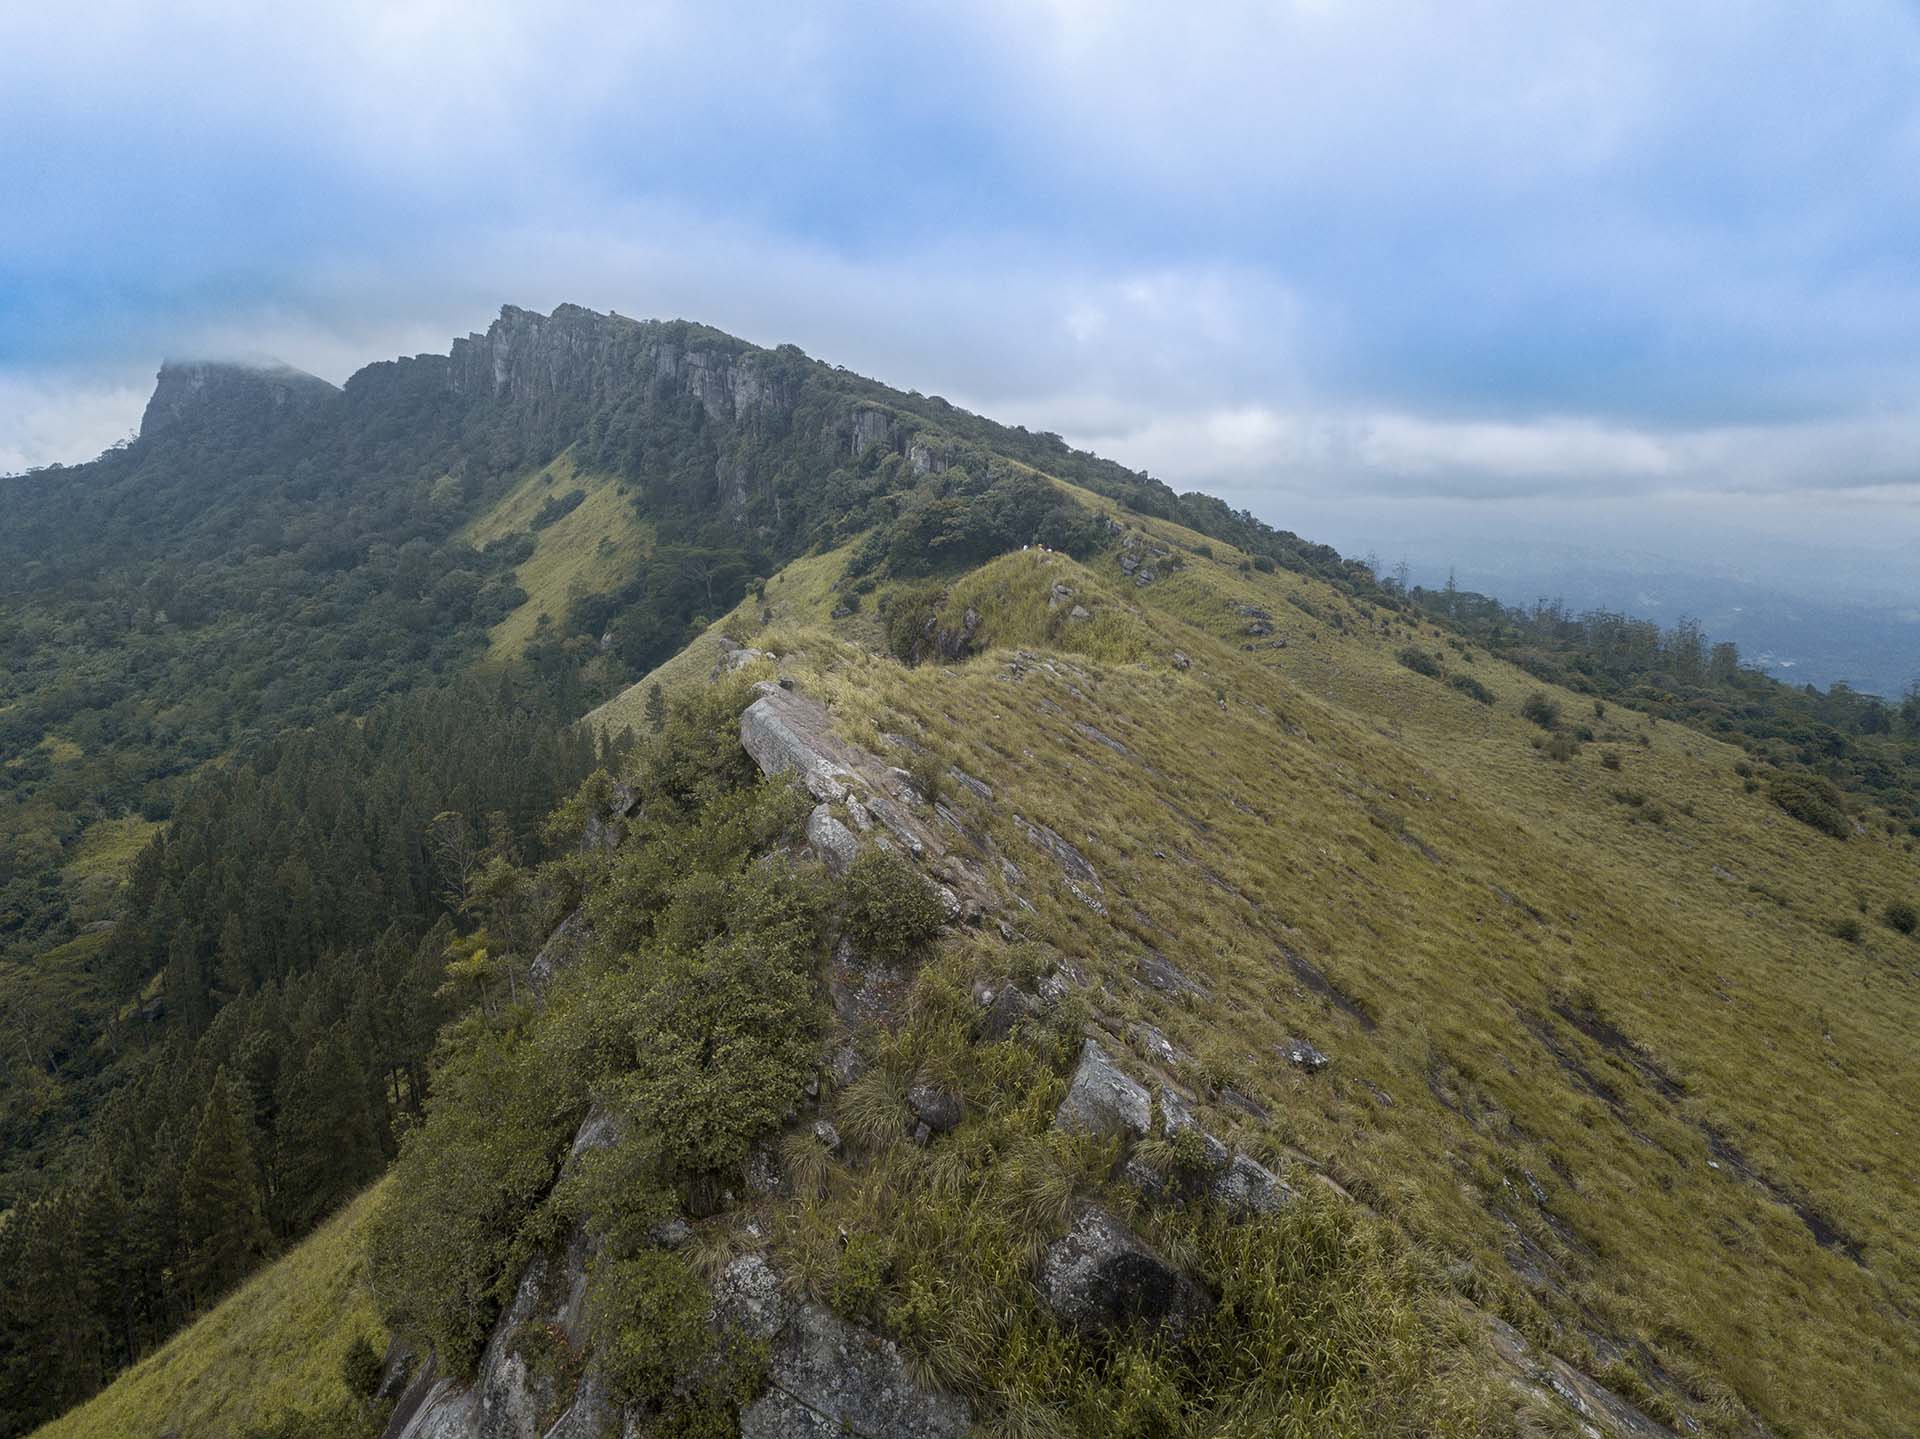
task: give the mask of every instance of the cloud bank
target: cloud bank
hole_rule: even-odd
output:
[[[1677,3],[1628,11],[1592,0],[1144,5],[1069,0],[962,7],[392,0],[300,7],[98,0],[0,11],[0,186],[0,469],[83,458],[126,433],[162,355],[268,350],[334,380],[376,357],[443,348],[506,301],[692,317],[1051,430],[1287,522],[1289,505],[1511,505],[1533,514],[1721,496],[1730,537],[1766,502],[1920,537],[1920,257],[1920,27],[1906,4]]]

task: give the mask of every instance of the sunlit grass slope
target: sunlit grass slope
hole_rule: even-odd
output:
[[[652,528],[636,516],[630,496],[609,476],[577,473],[570,451],[525,478],[484,515],[472,523],[462,537],[477,548],[516,533],[529,533],[535,540],[534,552],[515,569],[515,579],[529,598],[492,629],[489,639],[489,658],[512,658],[526,646],[543,614],[560,623],[573,596],[609,591],[630,580],[651,549]],[[534,529],[534,521],[548,501],[560,501],[576,489],[585,497],[575,508],[543,528]]]
[[[306,1240],[88,1402],[36,1432],[43,1439],[135,1439],[172,1432],[195,1439],[227,1439],[294,1409],[316,1409],[343,1403],[348,1397],[341,1376],[341,1360],[355,1336],[365,1335],[378,1351],[387,1343],[365,1284],[363,1227],[380,1200],[377,1184]]]
[[[1744,784],[1736,748],[1559,690],[1563,731],[1593,730],[1569,761],[1550,759],[1519,708],[1538,681],[1300,576],[1242,571],[1231,547],[1155,524],[1170,553],[1142,589],[1108,556],[1091,569],[1036,551],[1006,556],[953,584],[947,619],[973,605],[988,652],[959,665],[906,668],[830,631],[775,624],[749,637],[827,700],[850,735],[875,748],[905,732],[993,786],[992,802],[962,790],[947,801],[1026,872],[1027,929],[1106,986],[1096,1003],[1120,1035],[1134,1019],[1154,1023],[1191,1056],[1191,1075],[1256,1096],[1271,1120],[1219,1106],[1208,1121],[1246,1147],[1316,1170],[1455,1258],[1461,1289],[1667,1418],[1687,1413],[1737,1434],[1749,1407],[1782,1434],[1895,1434],[1920,1408],[1920,1175],[1915,1174],[1920,945],[1872,921],[1887,901],[1919,889],[1910,843],[1874,831],[1841,843],[1793,821]],[[1014,821],[1041,820],[1083,850],[1102,876],[1104,918],[1074,897]],[[1206,991],[1172,996],[1138,982],[1146,955],[1167,957]],[[1491,704],[1400,662],[1411,645],[1483,685]],[[1319,1076],[1290,1068],[1274,1046],[1295,1035],[1335,1057]],[[1077,622],[1047,602],[1058,581],[1094,616]],[[979,967],[1018,969],[983,930]],[[1862,921],[1861,942],[1835,937],[1845,917]]]

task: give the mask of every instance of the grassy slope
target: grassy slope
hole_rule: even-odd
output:
[[[514,657],[523,649],[543,614],[559,622],[573,593],[608,591],[628,581],[651,550],[652,530],[637,518],[630,498],[610,476],[577,474],[569,451],[528,476],[464,531],[461,538],[478,548],[516,532],[530,532],[537,543],[533,554],[515,569],[516,580],[529,598],[492,629],[488,657],[498,659]],[[575,509],[540,531],[530,524],[548,498],[561,498],[576,488],[585,491],[586,499]]]
[[[1470,1291],[1632,1393],[1650,1380],[1702,1416],[1749,1404],[1787,1433],[1883,1435],[1920,1408],[1920,1344],[1906,1315],[1920,1310],[1920,1209],[1910,1130],[1920,1084],[1911,1061],[1920,946],[1868,921],[1861,945],[1833,938],[1831,922],[1916,888],[1909,844],[1876,834],[1839,844],[1744,791],[1732,746],[1560,693],[1569,719],[1600,731],[1569,764],[1546,759],[1517,708],[1538,683],[1483,656],[1470,665],[1435,632],[1382,626],[1316,581],[1238,572],[1231,548],[1216,542],[1147,590],[1135,589],[1110,557],[1093,572],[1040,552],[1008,556],[956,585],[949,608],[978,607],[992,652],[959,666],[906,669],[826,634],[776,625],[749,641],[780,650],[869,746],[885,731],[913,733],[998,789],[995,805],[955,799],[1026,870],[1039,933],[1107,982],[1113,1018],[1150,1018],[1198,1060],[1272,1106],[1270,1125],[1217,1109],[1211,1121],[1251,1147],[1307,1161],[1417,1234],[1476,1264]],[[1008,817],[1039,817],[1084,850],[1107,882],[1108,921],[1072,901]],[[1709,1129],[1740,1151],[1748,1167],[1862,1244],[1860,1263],[1820,1243],[1793,1210],[1709,1148]],[[1209,987],[1209,998],[1173,1004],[1129,979],[1150,946]],[[1415,641],[1490,688],[1494,707],[1402,667],[1395,654]],[[1370,1032],[1298,979],[1282,947],[1316,965],[1379,1022]],[[1337,1056],[1329,1073],[1310,1079],[1285,1066],[1272,1046],[1291,1032]],[[1045,607],[1052,581],[1069,582],[1097,618],[1072,626]],[[1010,677],[1010,644],[1048,650],[1073,666]],[[1285,648],[1253,648],[1239,603],[1267,608]],[[1637,1048],[1616,1054],[1576,1027],[1573,1016],[1613,1024]],[[1615,792],[1643,793],[1668,811],[1659,823]],[[1132,752],[1121,756],[1074,726],[1092,724]],[[1150,525],[1177,545],[1201,538]],[[1345,629],[1289,604],[1290,593]]]
[[[1860,945],[1834,939],[1831,922],[1917,888],[1909,847],[1877,833],[1840,844],[1796,823],[1741,786],[1733,747],[1561,693],[1568,716],[1601,732],[1565,765],[1545,758],[1517,707],[1537,682],[1482,655],[1470,664],[1435,631],[1410,632],[1297,575],[1240,573],[1233,549],[1218,542],[1141,590],[1108,557],[1090,570],[1038,551],[1007,556],[956,584],[949,609],[978,608],[989,652],[959,666],[907,669],[875,654],[877,595],[854,617],[830,619],[840,553],[798,563],[726,621],[829,702],[849,735],[880,749],[882,733],[910,733],[996,787],[992,805],[959,791],[947,800],[1025,870],[1026,928],[1105,984],[1096,1004],[1114,1030],[1150,1019],[1190,1055],[1194,1087],[1228,1081],[1269,1106],[1268,1122],[1215,1104],[1207,1125],[1302,1177],[1316,1172],[1451,1256],[1463,1291],[1650,1406],[1737,1427],[1739,1405],[1753,1406],[1781,1435],[1888,1435],[1920,1407],[1920,1346],[1907,1316],[1920,1311],[1920,1188],[1909,1130],[1920,1087],[1911,1060],[1920,946],[1870,922]],[[367,1201],[51,1433],[116,1432],[104,1417],[182,1412],[189,1354],[236,1406],[265,1413],[259,1384],[305,1404],[327,1390],[352,1325],[371,1327],[350,1235]],[[1010,821],[1015,812],[1047,823],[1086,852],[1104,880],[1105,919],[1082,906]],[[1751,1170],[1820,1211],[1861,1245],[1861,1264],[1818,1242],[1793,1211],[1708,1149],[1708,1126],[1742,1152]],[[603,723],[637,723],[647,686],[704,682],[722,625],[594,716]],[[1136,983],[1137,959],[1150,947],[1208,987],[1206,996],[1174,999]],[[1492,708],[1396,662],[1416,642],[1494,692]],[[1334,1055],[1332,1069],[1311,1078],[1285,1065],[1273,1045],[1291,1033]],[[1302,980],[1286,952],[1314,964],[1375,1021],[1371,1030]],[[329,1359],[280,1376],[248,1343],[309,1354],[326,1333]],[[989,928],[957,940],[981,967],[1020,968]],[[1614,1053],[1567,1016],[1601,1016],[1638,1047]],[[1096,615],[1073,625],[1045,602],[1057,579]],[[1280,649],[1247,634],[1241,603],[1270,610]],[[1667,810],[1658,823],[1614,792],[1638,791]],[[1200,538],[1150,521],[1149,531],[1189,551]]]
[[[212,1311],[83,1405],[36,1432],[41,1439],[113,1439],[170,1432],[207,1439],[239,1434],[292,1408],[311,1408],[343,1402],[347,1396],[340,1375],[342,1356],[356,1335],[366,1335],[378,1351],[387,1343],[365,1285],[361,1230],[378,1202],[381,1186],[374,1186],[273,1266],[261,1272]]]

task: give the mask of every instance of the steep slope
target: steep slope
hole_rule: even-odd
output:
[[[588,786],[549,831],[586,842],[548,865],[499,865],[446,951],[449,985],[474,1003],[441,1044],[429,1101],[371,1230],[372,1286],[393,1329],[432,1352],[394,1432],[578,1433],[615,1418],[782,1432],[1081,1433],[1315,1432],[1891,1434],[1920,1406],[1916,1181],[1909,1153],[1917,947],[1893,919],[1915,890],[1912,841],[1863,806],[1831,836],[1789,817],[1744,753],[1687,728],[1555,688],[1487,656],[1313,548],[1060,446],[700,329],[562,312],[509,313],[443,364],[457,429],[516,456],[456,534],[534,593],[492,631],[495,652],[638,683],[592,712],[594,726],[639,737],[628,771]],[[325,1405],[293,1384],[250,1411]]]
[[[344,1359],[357,1339],[377,1351],[387,1342],[366,1287],[363,1247],[366,1221],[382,1196],[378,1186],[344,1209],[320,1231],[117,1380],[111,1388],[37,1432],[44,1439],[113,1439],[148,1434],[238,1435],[265,1429],[289,1409],[336,1414],[370,1428],[381,1414],[364,1395],[354,1396],[343,1380]]]

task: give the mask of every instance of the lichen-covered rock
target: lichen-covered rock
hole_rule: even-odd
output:
[[[1255,1217],[1276,1212],[1293,1198],[1292,1191],[1266,1168],[1244,1154],[1235,1154],[1227,1166],[1214,1177],[1211,1187],[1211,1195],[1228,1213],[1237,1217]]]
[[[820,804],[811,812],[806,825],[806,837],[812,848],[831,873],[841,874],[852,864],[858,853],[859,838],[834,815],[828,805]]]
[[[743,711],[739,727],[742,746],[766,775],[793,772],[818,802],[845,800],[852,776],[846,760],[844,744],[832,733],[824,710],[775,684],[764,682],[754,687],[758,698]]]
[[[1047,1304],[1063,1323],[1090,1339],[1109,1336],[1136,1324],[1177,1337],[1212,1310],[1212,1298],[1098,1206],[1080,1205],[1067,1234],[1048,1248],[1042,1260],[1039,1288]]]
[[[1056,1113],[1056,1124],[1063,1129],[1131,1139],[1143,1138],[1148,1133],[1152,1115],[1151,1101],[1146,1089],[1117,1068],[1098,1042],[1090,1039],[1084,1042],[1081,1058],[1069,1088]]]
[[[1039,1002],[1011,984],[990,985],[983,983],[975,986],[974,999],[981,1009],[977,1032],[980,1039],[986,1042],[999,1042],[1008,1038],[1019,1025],[1034,1018],[1040,1011]]]
[[[557,975],[576,959],[584,947],[588,934],[584,912],[576,909],[564,919],[548,938],[529,967],[529,980],[536,994],[544,994]]]
[[[1283,1058],[1289,1063],[1310,1073],[1317,1073],[1330,1065],[1332,1059],[1310,1043],[1297,1037],[1290,1037],[1277,1047]]]
[[[798,1305],[773,1341],[766,1391],[740,1413],[740,1439],[960,1439],[971,1428],[972,1412],[965,1399],[914,1383],[894,1342],[848,1323],[817,1304]]]

